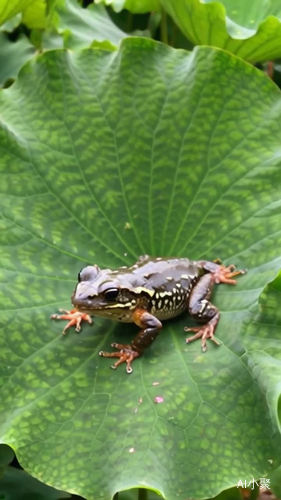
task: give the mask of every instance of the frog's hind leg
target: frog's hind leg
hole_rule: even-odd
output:
[[[111,367],[111,368],[116,369],[120,364],[125,363],[126,363],[126,369],[127,373],[132,373],[133,369],[131,365],[131,364],[135,358],[139,356],[138,352],[133,350],[131,345],[127,344],[124,344],[112,343],[111,346],[119,350],[115,352],[107,352],[101,351],[100,350],[99,355],[103,357],[114,358],[119,358]]]
[[[219,320],[220,314],[217,308],[209,301],[213,287],[216,282],[215,274],[211,273],[203,275],[194,288],[189,298],[188,309],[191,316],[201,322],[207,322],[203,325],[198,327],[185,327],[184,330],[187,331],[197,332],[193,336],[186,339],[186,343],[189,343],[197,339],[201,338],[202,351],[205,352],[207,348],[206,341],[209,337],[215,344],[220,345],[219,341],[214,336],[215,330]]]
[[[234,285],[236,284],[236,280],[232,278],[241,274],[245,274],[246,270],[237,270],[234,265],[225,266],[218,262],[204,261],[197,261],[197,266],[208,272],[202,276],[191,292],[189,299],[188,307],[190,315],[199,321],[204,322],[203,326],[190,328],[186,327],[184,331],[192,331],[196,334],[186,339],[186,342],[189,343],[201,337],[201,342],[203,353],[207,348],[206,341],[209,337],[215,344],[220,345],[220,344],[214,336],[215,330],[219,320],[220,314],[218,310],[209,300],[211,296],[212,290],[215,284],[224,283]]]
[[[232,278],[247,272],[244,270],[240,270],[236,269],[235,265],[223,266],[220,261],[216,260],[217,261],[197,261],[196,264],[200,267],[214,276],[214,280],[215,284],[223,283],[235,285],[237,281]]]
[[[133,369],[131,365],[135,358],[139,357],[143,353],[144,349],[150,345],[155,339],[159,333],[162,326],[161,322],[155,317],[145,310],[136,308],[132,316],[133,321],[140,327],[143,329],[136,335],[131,344],[124,344],[114,343],[110,345],[119,350],[115,352],[108,352],[100,351],[99,355],[103,357],[120,358],[111,367],[114,369],[118,367],[121,363],[126,363],[126,370],[128,374],[132,373]]]

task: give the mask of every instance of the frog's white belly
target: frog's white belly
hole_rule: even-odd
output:
[[[187,309],[187,303],[183,303],[179,306],[171,307],[171,305],[165,305],[160,309],[155,306],[152,307],[150,312],[158,319],[161,320],[165,320],[170,319],[176,317],[180,315]]]

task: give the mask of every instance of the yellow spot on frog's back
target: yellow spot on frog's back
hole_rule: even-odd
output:
[[[151,296],[151,298],[154,294],[154,290],[148,289],[144,287],[139,286],[139,287],[134,288],[134,290],[133,291],[138,294],[139,293],[144,292]]]

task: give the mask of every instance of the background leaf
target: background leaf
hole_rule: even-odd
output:
[[[23,35],[15,42],[10,41],[4,33],[0,32],[0,86],[3,86],[7,80],[16,78],[17,75],[20,69],[24,64],[28,60],[35,54],[35,49],[26,37]]]
[[[122,9],[126,9],[133,13],[144,13],[152,11],[160,10],[160,0],[96,0],[96,3],[99,4],[101,3],[107,6],[111,6],[116,12],[120,12]]]
[[[9,33],[13,31],[21,22],[22,17],[21,13],[19,13],[14,16],[14,17],[8,19],[5,23],[0,26],[0,31],[8,32]]]
[[[46,4],[45,0],[33,0],[33,2],[27,6],[27,7],[24,11],[22,20],[25,25],[31,29],[44,29],[46,25]]]
[[[49,29],[43,34],[43,48],[49,48],[62,47],[76,49],[90,46],[94,42],[106,42],[109,48],[113,49],[118,46],[121,40],[127,36],[124,32],[117,27],[111,20],[105,9],[102,5],[90,5],[87,9],[80,6],[76,0],[65,0],[55,2],[52,10],[49,15]],[[59,38],[54,38],[54,30],[59,34]]]
[[[281,154],[280,92],[263,73],[220,50],[200,48],[190,54],[141,38],[125,39],[119,51],[85,50],[80,52],[50,51],[30,62],[21,72],[16,84],[1,93],[1,186],[1,225],[0,314],[1,440],[13,446],[24,469],[55,487],[82,494],[89,500],[96,498],[110,499],[114,492],[138,486],[148,487],[163,494],[167,499],[208,498],[242,480],[263,477],[280,464],[280,424],[277,409],[279,384],[273,375],[265,384],[261,371],[266,363],[257,356],[270,345],[270,363],[278,362],[280,339],[271,340],[271,325],[258,303],[259,295],[280,267]],[[217,334],[222,343],[220,348],[210,345],[207,354],[201,354],[199,342],[186,346],[183,328],[189,321],[186,316],[166,323],[159,339],[135,364],[134,373],[129,377],[122,366],[116,371],[109,370],[110,361],[99,357],[97,352],[114,341],[130,342],[137,328],[96,318],[94,327],[84,327],[82,335],[61,336],[62,323],[49,321],[49,315],[59,307],[68,307],[79,269],[88,262],[107,267],[132,264],[138,255],[146,252],[156,255],[173,255],[222,260],[249,268],[236,287],[218,286],[213,300],[222,312]],[[248,320],[259,314],[259,335],[255,339]],[[163,404],[154,404],[155,395],[164,397]]]
[[[45,24],[45,12],[46,4],[45,0],[8,0],[0,3],[0,24],[2,24],[9,19],[13,17],[18,13],[22,13],[26,23],[30,28],[43,28]]]
[[[271,474],[270,479],[270,488],[276,496],[277,498],[281,496],[281,467],[279,467]]]
[[[272,59],[281,56],[281,5],[279,1],[253,0],[249,3],[242,0],[221,0],[220,2],[211,0],[179,0],[175,2],[171,0],[161,0],[162,4],[189,40],[196,44],[211,45],[225,49],[249,61],[254,62]]]

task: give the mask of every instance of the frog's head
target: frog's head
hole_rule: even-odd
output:
[[[72,296],[72,304],[79,310],[91,314],[120,320],[124,320],[128,319],[128,312],[133,310],[136,305],[136,300],[135,295],[122,277],[108,269],[101,270],[98,266],[88,266],[82,269],[78,275],[78,282]]]

